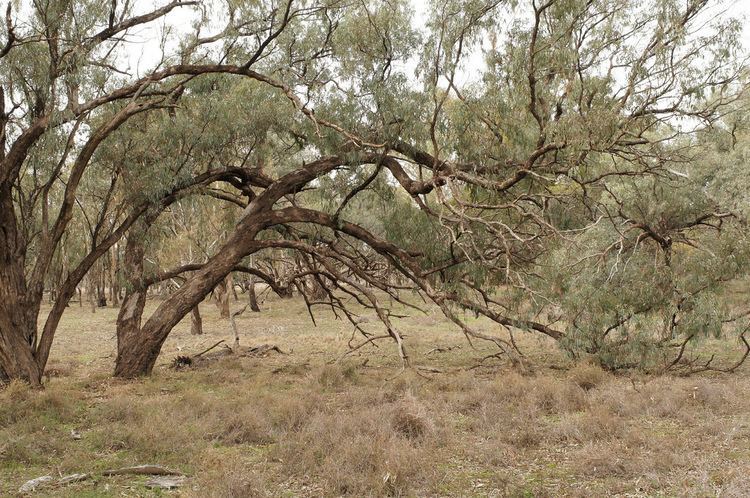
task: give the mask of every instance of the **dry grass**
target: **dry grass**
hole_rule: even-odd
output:
[[[272,343],[293,354],[258,357],[229,355],[177,371],[166,368],[174,356],[198,352],[230,332],[210,305],[203,308],[206,336],[189,336],[189,324],[181,323],[167,342],[154,377],[132,382],[110,380],[115,310],[101,310],[95,314],[73,307],[67,313],[53,359],[55,370],[43,392],[30,391],[23,383],[13,383],[0,392],[0,496],[12,496],[23,482],[37,476],[92,472],[94,479],[60,488],[43,488],[37,496],[158,496],[166,494],[189,497],[382,496],[748,496],[750,489],[750,394],[747,368],[733,376],[629,378],[615,376],[586,363],[564,371],[541,368],[544,363],[565,364],[564,358],[550,354],[549,344],[534,338],[519,338],[536,371],[525,375],[500,362],[468,370],[492,350],[484,344],[474,351],[439,317],[401,320],[415,364],[442,368],[444,372],[427,378],[410,370],[402,371],[392,345],[385,343],[333,364],[345,349],[352,329],[328,315],[320,315],[317,329],[308,324],[302,303],[270,300],[264,313],[240,317],[245,345]],[[138,477],[101,477],[106,468],[156,462],[188,473],[188,485],[171,493],[149,491]],[[436,344],[462,348],[425,355]],[[71,437],[71,429],[82,434],[80,441]]]

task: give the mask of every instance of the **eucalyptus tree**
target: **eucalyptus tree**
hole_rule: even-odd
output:
[[[309,87],[301,112],[308,117],[309,132],[295,132],[308,143],[303,152],[318,155],[316,160],[291,159],[266,187],[259,187],[226,243],[178,291],[162,303],[117,360],[116,375],[131,376],[149,372],[170,329],[243,257],[263,250],[284,248],[304,254],[322,287],[351,294],[376,310],[403,358],[408,358],[400,336],[374,294],[359,282],[365,282],[397,297],[397,289],[372,272],[373,260],[380,259],[404,275],[409,287],[431,298],[468,336],[491,340],[502,347],[511,346],[497,334],[482,333],[469,327],[455,311],[462,308],[487,316],[504,328],[532,330],[561,341],[569,335],[564,321],[553,325],[549,314],[561,306],[549,281],[539,271],[566,237],[589,230],[607,211],[609,199],[603,194],[621,177],[649,177],[651,182],[674,174],[671,167],[690,158],[695,130],[710,126],[738,96],[743,63],[736,41],[739,24],[731,19],[710,17],[714,2],[656,0],[652,2],[551,0],[546,2],[433,2],[415,81],[394,68],[415,65],[410,55],[419,42],[413,24],[393,10],[363,7],[368,15],[355,17],[356,9],[346,11],[330,37],[330,57],[317,63],[327,83]],[[375,188],[405,192],[408,202],[395,202],[382,225],[369,225],[346,210],[354,197]],[[459,85],[461,61],[483,39],[486,69],[474,84]],[[267,236],[281,227],[296,237]],[[332,304],[344,308],[333,292],[328,293]]]
[[[6,40],[0,52],[2,83],[0,91],[0,234],[0,378],[19,377],[38,385],[62,311],[78,283],[95,263],[149,207],[148,203],[137,207],[94,242],[94,247],[68,275],[40,336],[37,332],[37,321],[49,267],[74,214],[78,189],[103,143],[134,116],[162,108],[173,107],[187,82],[206,73],[226,73],[252,79],[281,90],[299,108],[304,104],[290,88],[305,84],[305,70],[314,71],[314,60],[325,56],[325,40],[336,21],[327,12],[337,4],[305,2],[232,2],[228,4],[175,0],[147,12],[138,12],[134,2],[80,2],[70,1],[36,2],[18,12],[9,4],[3,34]],[[128,54],[138,50],[128,32],[156,22],[176,10],[203,7],[191,31],[175,46],[168,32],[147,49],[162,55],[155,68],[138,77],[130,74],[126,62]],[[226,22],[215,34],[205,33],[214,8]],[[289,50],[281,53],[275,41],[290,28],[296,30],[286,43]],[[253,69],[262,62],[268,75]],[[63,190],[58,199],[50,194],[55,188]],[[277,78],[289,76],[290,85]]]
[[[211,180],[226,180],[247,203],[225,240],[203,264],[190,266],[186,281],[141,324],[143,286],[134,281],[120,317],[115,375],[127,377],[149,373],[170,330],[246,257],[269,251],[290,251],[300,259],[296,282],[313,279],[325,300],[357,325],[341,296],[346,295],[375,310],[385,329],[384,335],[364,338],[363,345],[385,337],[394,341],[403,360],[409,360],[402,338],[374,288],[404,302],[402,290],[419,291],[441,308],[467,335],[511,347],[499,334],[474,331],[455,310],[467,308],[496,322],[500,328],[532,330],[561,341],[570,335],[565,320],[554,324],[552,314],[563,306],[544,270],[568,238],[593,230],[622,195],[608,195],[622,177],[648,177],[643,186],[674,174],[672,166],[691,159],[696,129],[709,127],[736,98],[743,64],[737,50],[738,22],[711,14],[717,2],[706,0],[549,0],[545,1],[437,0],[431,3],[426,24],[420,27],[405,2],[289,2],[228,2],[225,14],[227,28],[207,36],[202,22],[178,44],[177,53],[141,79],[120,75],[109,48],[126,42],[123,32],[192,2],[172,2],[148,15],[131,17],[118,7],[61,2],[55,11],[38,6],[26,28],[9,20],[7,50],[2,51],[7,102],[13,103],[4,123],[8,141],[0,167],[0,224],[6,237],[0,241],[0,312],[0,367],[5,375],[39,381],[66,296],[96,260],[132,226],[134,275],[143,283],[141,243],[150,221],[193,186],[207,189]],[[272,162],[273,152],[244,145],[223,155],[221,169],[207,169],[207,161],[193,161],[185,127],[165,121],[164,128],[181,134],[172,150],[164,139],[153,157],[177,157],[152,169],[157,173],[143,190],[154,194],[131,204],[68,278],[38,341],[35,325],[49,263],[72,216],[78,185],[100,146],[116,133],[128,133],[134,116],[165,107],[189,117],[207,97],[231,99],[237,83],[196,77],[215,72],[255,81],[254,88],[276,92],[263,103],[226,114],[227,136],[253,137],[256,108],[286,115],[273,136],[295,144]],[[40,191],[63,175],[65,185],[55,220],[34,234],[33,223],[19,223],[17,214],[29,188],[21,179],[25,171],[46,171]],[[363,196],[391,197],[376,222],[352,208]],[[460,84],[467,58],[481,50],[485,63],[468,84]],[[169,177],[182,159],[188,177],[176,181]],[[381,271],[386,264],[404,278],[396,282]],[[214,81],[202,95],[202,82]],[[45,211],[33,205],[24,212]]]
[[[439,2],[433,9],[431,38],[423,57],[425,90],[432,96],[421,140],[403,140],[401,135],[391,141],[390,149],[415,162],[436,187],[433,199],[418,198],[419,205],[450,232],[452,268],[446,273],[445,284],[427,291],[469,336],[498,340],[473,330],[449,309],[454,304],[486,316],[507,328],[541,332],[573,349],[586,350],[590,344],[581,339],[580,326],[628,343],[626,330],[610,333],[629,319],[627,296],[617,285],[627,285],[644,310],[660,310],[670,316],[682,297],[704,288],[697,284],[675,291],[664,275],[654,275],[648,266],[616,264],[624,222],[638,248],[669,254],[673,238],[685,243],[696,237],[714,239],[718,225],[726,226],[730,213],[703,190],[699,173],[688,183],[682,170],[696,168],[703,149],[697,135],[714,126],[743,94],[745,59],[739,41],[739,21],[719,14],[722,2],[657,0],[649,2],[552,0],[544,2],[518,2],[509,23],[498,24],[486,9],[504,8],[496,3]],[[471,42],[484,33],[486,70],[475,84],[459,85],[461,63]],[[603,277],[595,266],[567,266],[592,250],[605,225],[615,252]],[[563,291],[550,269],[571,269]],[[657,283],[670,289],[669,297],[643,292]],[[633,273],[610,280],[610,289],[597,279],[625,270]],[[701,260],[694,254],[695,261],[681,271],[689,279]],[[720,245],[733,238],[726,229]],[[690,336],[686,317],[682,329]]]

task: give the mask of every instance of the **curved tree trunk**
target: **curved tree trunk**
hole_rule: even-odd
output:
[[[123,341],[118,347],[114,376],[124,378],[132,378],[150,374],[152,371],[164,342],[175,325],[198,305],[216,286],[220,284],[245,255],[250,253],[253,240],[258,228],[249,228],[244,230],[238,229],[209,261],[182,286],[164,301],[140,329],[139,333],[118,334],[118,341]],[[130,273],[126,264],[125,269]]]

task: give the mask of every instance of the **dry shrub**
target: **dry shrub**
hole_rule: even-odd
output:
[[[426,409],[412,396],[408,396],[394,407],[391,417],[391,424],[394,430],[406,438],[414,440],[419,440],[424,438],[434,431],[434,425],[431,419],[427,415]]]
[[[315,376],[316,381],[324,388],[335,390],[339,390],[347,384],[356,382],[358,375],[356,366],[352,364],[337,364],[326,365],[319,370]]]
[[[408,369],[403,371],[394,378],[385,383],[382,389],[382,398],[384,402],[396,402],[406,396],[422,391],[422,387],[425,382],[424,378],[420,377],[413,369]],[[454,383],[454,379],[449,375],[438,378],[433,388],[441,389]],[[447,389],[454,390],[455,386]]]
[[[61,389],[34,390],[21,381],[13,381],[0,394],[0,463],[30,465],[45,465],[58,460],[66,453],[67,446],[71,441],[65,425],[74,422],[81,407],[77,393],[71,390]]]
[[[646,443],[652,449],[647,454],[641,454],[643,471],[648,471],[663,474],[668,474],[677,468],[684,467],[694,462],[690,461],[689,453],[683,444],[671,437],[650,437]]]
[[[728,388],[724,385],[709,379],[704,378],[692,379],[692,387],[688,394],[688,399],[692,404],[696,404],[711,410],[725,412],[726,405],[732,402],[730,393]]]
[[[28,465],[47,465],[53,459],[63,451],[57,451],[54,439],[49,434],[27,435],[15,435],[7,431],[0,431],[0,441],[4,441],[0,447],[0,461],[5,465],[15,464]]]
[[[432,385],[435,390],[442,393],[466,392],[476,390],[478,386],[477,378],[470,372],[465,371],[461,371],[454,374],[447,375],[443,375],[436,377]],[[406,377],[399,382],[403,385],[407,383],[410,388],[414,378],[412,377]],[[399,376],[400,379],[405,376]]]
[[[537,418],[536,413],[527,413],[519,412],[514,413],[512,417],[496,424],[494,433],[499,440],[508,444],[517,449],[533,449],[539,447],[544,438],[544,432],[541,421]]]
[[[623,419],[610,411],[605,407],[595,406],[585,413],[582,420],[583,424],[592,440],[601,439],[609,439],[621,437],[625,429],[625,423]]]
[[[26,411],[24,406],[29,398],[32,396],[32,391],[29,385],[25,382],[18,380],[13,380],[9,383],[4,385],[0,393],[0,427],[7,426],[24,417]]]
[[[659,418],[666,417],[676,418],[683,413],[683,408],[688,401],[688,393],[685,388],[684,381],[673,379],[666,377],[661,377],[644,385],[641,392],[645,405],[645,411],[647,415]]]
[[[217,439],[225,444],[250,444],[263,445],[273,442],[272,429],[271,424],[256,407],[249,408],[244,407],[234,411],[221,420],[220,430]]]
[[[361,407],[357,410],[335,413],[315,413],[306,425],[286,435],[271,451],[272,455],[285,462],[285,472],[291,472],[300,478],[307,476],[324,487],[322,494],[327,495],[367,496],[405,495],[424,479],[430,468],[423,445],[430,442],[422,432],[421,443],[415,446],[412,440],[393,429],[391,421],[397,418],[382,407]],[[409,426],[409,431],[418,426],[423,428],[421,421]],[[409,425],[415,421],[410,418]]]
[[[30,388],[25,382],[14,380],[7,385],[0,393],[0,427],[7,427],[17,422],[22,421],[26,430],[37,430],[51,424],[64,423],[73,419],[79,407],[78,402],[80,394],[72,390],[61,388],[57,389],[35,390]]]
[[[223,453],[206,452],[201,459],[201,471],[196,477],[196,481],[193,486],[184,488],[186,496],[198,498],[262,498],[274,496],[278,496],[278,488],[274,489],[273,484],[266,482],[265,476],[256,474],[234,455],[228,455]]]
[[[532,385],[535,380],[523,376],[513,369],[505,373],[489,386],[491,395],[499,401],[507,403],[512,403],[524,398],[527,394]]]
[[[99,404],[96,409],[97,416],[104,420],[110,422],[139,422],[145,417],[149,415],[144,411],[140,404],[135,402],[131,396],[120,396],[109,399],[104,403]]]
[[[567,373],[570,380],[586,391],[590,390],[597,387],[606,381],[608,375],[600,366],[590,362],[579,362]]]
[[[446,393],[445,397],[452,407],[453,411],[458,414],[468,414],[480,416],[488,411],[488,407],[492,407],[505,403],[501,400],[493,397],[488,393],[481,389],[481,387],[476,386],[472,388],[469,388],[454,392]]]
[[[262,406],[265,411],[272,425],[277,432],[283,433],[297,430],[304,426],[313,415],[326,409],[323,401],[319,394],[307,391],[302,396],[297,393],[283,393],[279,395],[267,395],[261,398],[258,402],[258,407]]]
[[[571,382],[563,381],[547,377],[538,377],[531,385],[531,390],[527,393],[530,403],[536,408],[544,413],[551,414],[579,411],[583,409],[587,406],[585,392],[579,387]]]
[[[592,390],[587,394],[590,406],[600,406],[619,416],[627,418],[642,415],[644,410],[644,399],[643,395],[635,390],[630,382],[619,380],[606,383],[601,385],[596,389]]]
[[[575,450],[570,454],[572,466],[577,473],[589,476],[602,478],[607,477],[625,477],[629,472],[629,466],[630,464],[628,455],[620,445],[609,442],[604,443],[587,443],[582,448]]]
[[[594,406],[591,410],[583,413],[574,413],[564,414],[552,428],[551,433],[554,440],[578,442],[609,440],[621,437],[624,431],[625,425],[621,417],[609,411],[606,407]]]

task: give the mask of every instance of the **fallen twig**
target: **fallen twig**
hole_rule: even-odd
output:
[[[430,355],[434,353],[442,353],[451,351],[455,349],[461,349],[461,345],[455,345],[457,346],[440,347],[436,347],[424,353],[425,356]]]
[[[225,342],[224,338],[216,343],[205,350],[193,356],[193,358],[197,358],[208,352]]]
[[[266,344],[250,348],[245,354],[250,355],[256,356],[263,355],[269,352],[274,351],[280,354],[286,355],[290,354],[281,350],[278,346]]]

